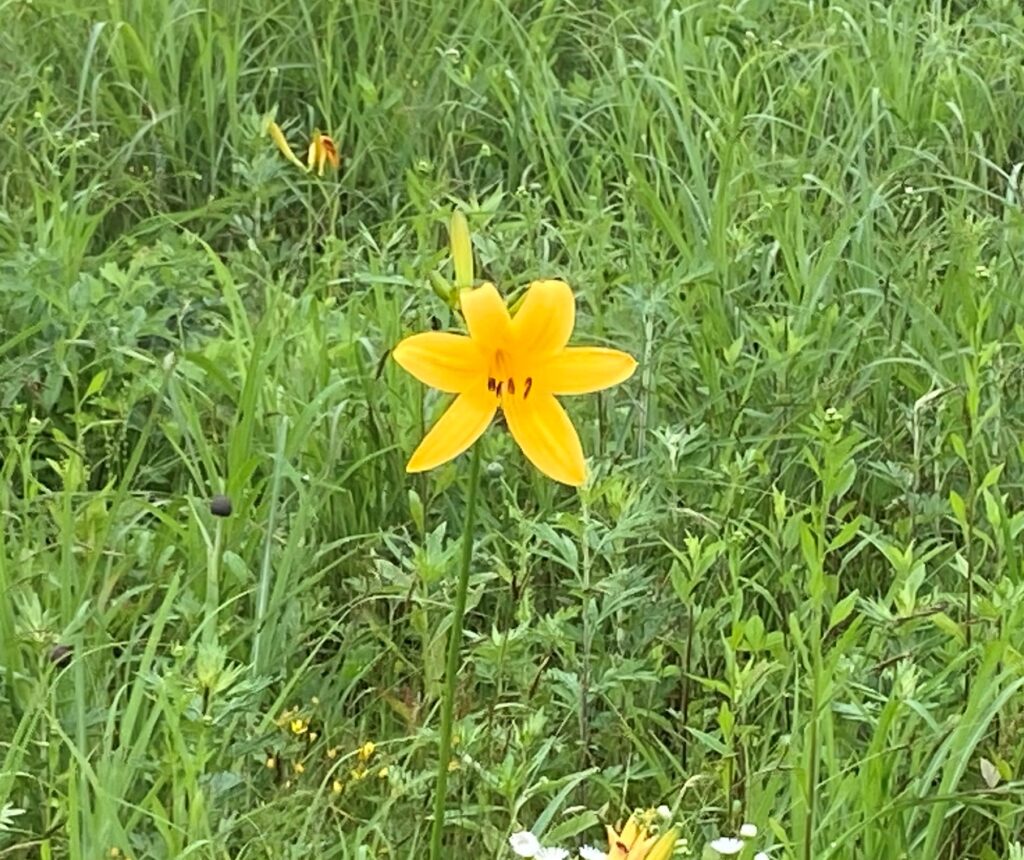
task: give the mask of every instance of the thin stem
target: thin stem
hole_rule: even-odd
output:
[[[469,573],[472,557],[475,514],[480,469],[481,447],[478,443],[473,448],[465,513],[460,570],[450,628],[442,704],[439,757],[430,848],[430,860],[441,860],[448,770],[451,753],[455,688],[459,666],[464,615],[467,599]]]

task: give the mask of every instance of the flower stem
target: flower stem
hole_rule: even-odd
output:
[[[434,811],[430,847],[430,860],[441,860],[448,772],[451,753],[455,688],[459,667],[464,615],[467,599],[469,573],[472,557],[476,502],[478,491],[481,454],[481,447],[478,443],[473,449],[463,531],[461,562],[449,635],[446,669],[442,697],[439,758],[434,801]]]

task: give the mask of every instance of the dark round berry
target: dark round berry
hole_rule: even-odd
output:
[[[232,506],[231,501],[226,495],[220,494],[216,494],[210,500],[210,510],[213,515],[221,517],[226,517],[231,515],[232,511]]]
[[[71,663],[72,655],[72,649],[69,645],[60,644],[53,647],[50,652],[49,657],[50,661],[60,668],[65,668]]]

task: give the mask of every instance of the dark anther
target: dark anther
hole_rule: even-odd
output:
[[[500,380],[496,384],[495,392],[498,397],[500,397],[502,393],[502,388],[503,384]]]
[[[495,379],[492,377],[488,378],[487,386],[489,391],[494,392],[495,390]]]
[[[507,387],[509,395],[515,395],[515,387],[513,378],[509,378],[507,382]]]
[[[531,377],[527,377],[525,381],[525,387],[523,395],[524,401],[529,394],[532,386],[533,381]]]

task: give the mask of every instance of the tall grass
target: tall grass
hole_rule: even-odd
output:
[[[535,475],[501,431],[485,435],[479,536],[470,588],[446,831],[451,857],[507,857],[506,835],[522,826],[566,845],[599,839],[597,824],[650,804],[674,807],[693,850],[750,820],[771,858],[1006,858],[1019,856],[1024,592],[1020,554],[1024,105],[1024,15],[1016,3],[576,2],[385,3],[0,0],[0,595],[0,857],[423,857],[429,832],[441,677],[458,546],[463,460],[424,476],[406,477],[403,462],[442,404],[388,362],[388,349],[409,330],[460,325],[428,285],[445,260],[443,224],[453,204],[469,212],[481,272],[514,295],[533,277],[564,276],[578,291],[579,331],[635,353],[642,369],[627,387],[571,405],[595,478],[578,496]],[[304,175],[280,158],[263,131],[272,114],[298,148],[315,126],[336,136],[345,159],[339,175]],[[231,498],[229,518],[210,512],[215,493]]]

